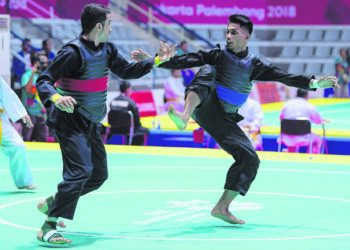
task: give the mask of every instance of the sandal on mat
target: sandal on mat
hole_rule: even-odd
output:
[[[42,242],[47,242],[51,244],[62,244],[60,245],[66,244],[70,244],[72,241],[63,237],[56,229],[56,222],[47,221],[46,220],[41,229],[37,234],[37,239]]]

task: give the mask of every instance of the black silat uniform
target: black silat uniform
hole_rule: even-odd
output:
[[[228,171],[224,188],[230,190],[239,192],[242,196],[246,194],[256,176],[260,161],[253,146],[245,134],[236,123],[243,119],[237,112],[249,96],[252,86],[252,81],[277,81],[289,86],[310,90],[309,83],[313,77],[309,77],[300,75],[293,75],[283,71],[259,56],[248,53],[248,49],[239,53],[235,53],[226,49],[213,49],[194,53],[190,53],[179,56],[174,56],[168,61],[159,66],[163,68],[174,69],[178,69],[202,66],[191,83],[186,89],[186,95],[191,91],[196,92],[200,98],[201,102],[196,108],[191,116],[204,130],[210,134],[223,149],[233,157],[235,161],[231,166]]]
[[[37,80],[37,87],[40,98],[45,107],[52,107],[50,114],[47,121],[48,126],[54,129],[61,149],[63,162],[63,181],[58,184],[56,196],[48,215],[50,217],[73,219],[79,197],[97,189],[103,184],[108,177],[107,162],[107,157],[103,141],[101,137],[98,125],[106,114],[107,85],[109,69],[123,79],[133,79],[138,78],[150,72],[153,67],[153,58],[137,63],[129,63],[119,54],[115,45],[111,42],[101,43],[96,47],[94,42],[85,40],[81,34],[79,37],[65,45],[58,53],[50,66],[40,76]],[[64,96],[72,96],[77,102],[74,108],[74,113],[68,113],[57,108],[49,98],[57,92]],[[57,81],[57,90],[53,87]]]

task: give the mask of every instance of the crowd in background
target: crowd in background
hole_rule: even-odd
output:
[[[42,41],[42,48],[36,48],[31,45],[31,39],[25,38],[22,43],[22,50],[18,52],[18,57],[14,56],[12,64],[12,86],[16,94],[17,94],[28,113],[33,123],[33,127],[29,128],[27,127],[20,121],[14,124],[15,127],[22,137],[24,141],[28,141],[45,142],[53,140],[53,132],[49,130],[45,123],[47,116],[45,108],[41,102],[36,89],[36,81],[40,74],[47,68],[51,61],[55,58],[55,54],[52,50],[52,42],[49,38]]]
[[[29,115],[33,123],[32,129],[27,127],[20,121],[13,124],[22,137],[24,141],[34,141],[38,142],[55,141],[54,132],[49,130],[45,123],[47,118],[46,111],[40,100],[34,83],[40,74],[50,63],[55,57],[55,52],[52,51],[52,42],[50,38],[43,40],[41,48],[36,48],[31,45],[31,39],[25,38],[22,43],[22,50],[18,52],[18,56],[13,56],[12,71],[12,78],[11,86],[21,100]],[[183,70],[172,70],[170,76],[163,82],[164,98],[164,103],[161,109],[166,112],[169,105],[173,105],[179,111],[183,109],[185,88],[190,84],[195,74],[196,69],[187,69]],[[247,134],[257,149],[262,150],[262,141],[260,133],[263,115],[261,108],[260,103],[250,97],[246,104],[239,111],[247,118],[240,123],[241,127]],[[334,58],[336,74],[340,87],[334,91],[332,88],[324,90],[324,97],[345,98],[349,98],[350,49],[344,48],[339,48],[339,57]],[[183,40],[176,49],[179,55],[189,52],[187,42]],[[141,129],[140,116],[137,109],[128,109],[133,110],[135,122]],[[283,89],[287,94],[288,99],[294,99],[289,93],[288,86]],[[143,139],[139,140],[135,140],[134,145],[143,145]],[[125,85],[125,82],[121,81],[121,87]],[[120,96],[127,96],[122,91]],[[130,89],[132,84],[128,82]],[[296,98],[301,98],[297,94]]]
[[[338,83],[340,87],[334,90],[334,97],[337,98],[349,98],[349,84],[350,80],[349,76],[350,70],[350,49],[345,48],[341,48],[340,50],[339,48],[339,57],[335,58],[336,75],[338,78]]]

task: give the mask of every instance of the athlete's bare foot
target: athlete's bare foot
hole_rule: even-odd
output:
[[[175,110],[175,109],[173,105],[169,105],[168,110],[168,114],[169,116],[175,124],[180,131],[184,131],[186,127],[189,120],[189,117],[187,117],[183,114]]]
[[[221,209],[216,206],[215,206],[211,212],[211,214],[212,216],[220,219],[231,224],[245,224],[245,221],[239,219],[235,217],[232,213],[227,210]]]
[[[57,222],[55,221],[50,221],[46,220],[41,229],[37,234],[37,238],[38,240],[43,242],[47,242],[51,244],[69,244],[73,241],[64,237],[56,230]]]

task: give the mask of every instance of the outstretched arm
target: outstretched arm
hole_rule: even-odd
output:
[[[158,66],[162,68],[169,69],[183,69],[197,67],[205,65],[205,64],[214,65],[216,64],[220,57],[222,52],[220,49],[201,50],[195,53],[188,53],[178,56],[174,56],[176,53],[175,49],[175,45],[171,47],[166,43],[160,42],[160,46],[158,50],[158,55],[154,59],[154,63],[153,66]],[[131,52],[132,59],[138,62],[142,61],[142,60],[154,58],[152,56],[145,52],[140,49],[139,50],[135,50]]]
[[[174,50],[175,46],[171,47],[167,44],[163,44],[161,41],[160,47],[158,51],[158,56],[154,57],[150,56],[146,51],[145,53],[142,49],[132,51],[131,54],[132,59],[136,61],[136,62],[129,63],[123,56],[119,54],[115,44],[111,43],[108,43],[109,63],[109,69],[118,76],[123,79],[136,79],[141,77],[149,73],[153,67],[157,66],[175,54]]]
[[[335,76],[326,75],[322,77],[317,81],[315,83],[315,77],[311,75],[307,76],[308,75],[297,75],[291,74],[279,68],[268,61],[264,58],[258,58],[254,63],[254,68],[250,80],[261,81],[275,81],[280,82],[288,86],[304,89],[310,91],[314,91],[318,88],[322,88],[337,87],[337,81]]]
[[[177,45],[176,44],[170,47],[169,44],[161,42],[160,43],[158,50],[156,58],[155,56],[154,66],[158,66],[159,64],[164,62],[168,60],[178,52],[176,51],[175,50],[175,49]],[[131,56],[134,61],[139,62],[147,59],[154,58],[149,53],[142,50],[143,49],[139,49],[131,52]]]
[[[328,88],[332,87],[335,88],[339,87],[338,82],[338,78],[334,76],[331,76],[327,74],[327,75],[322,76],[319,80],[313,79],[311,79],[309,84],[310,88]]]

